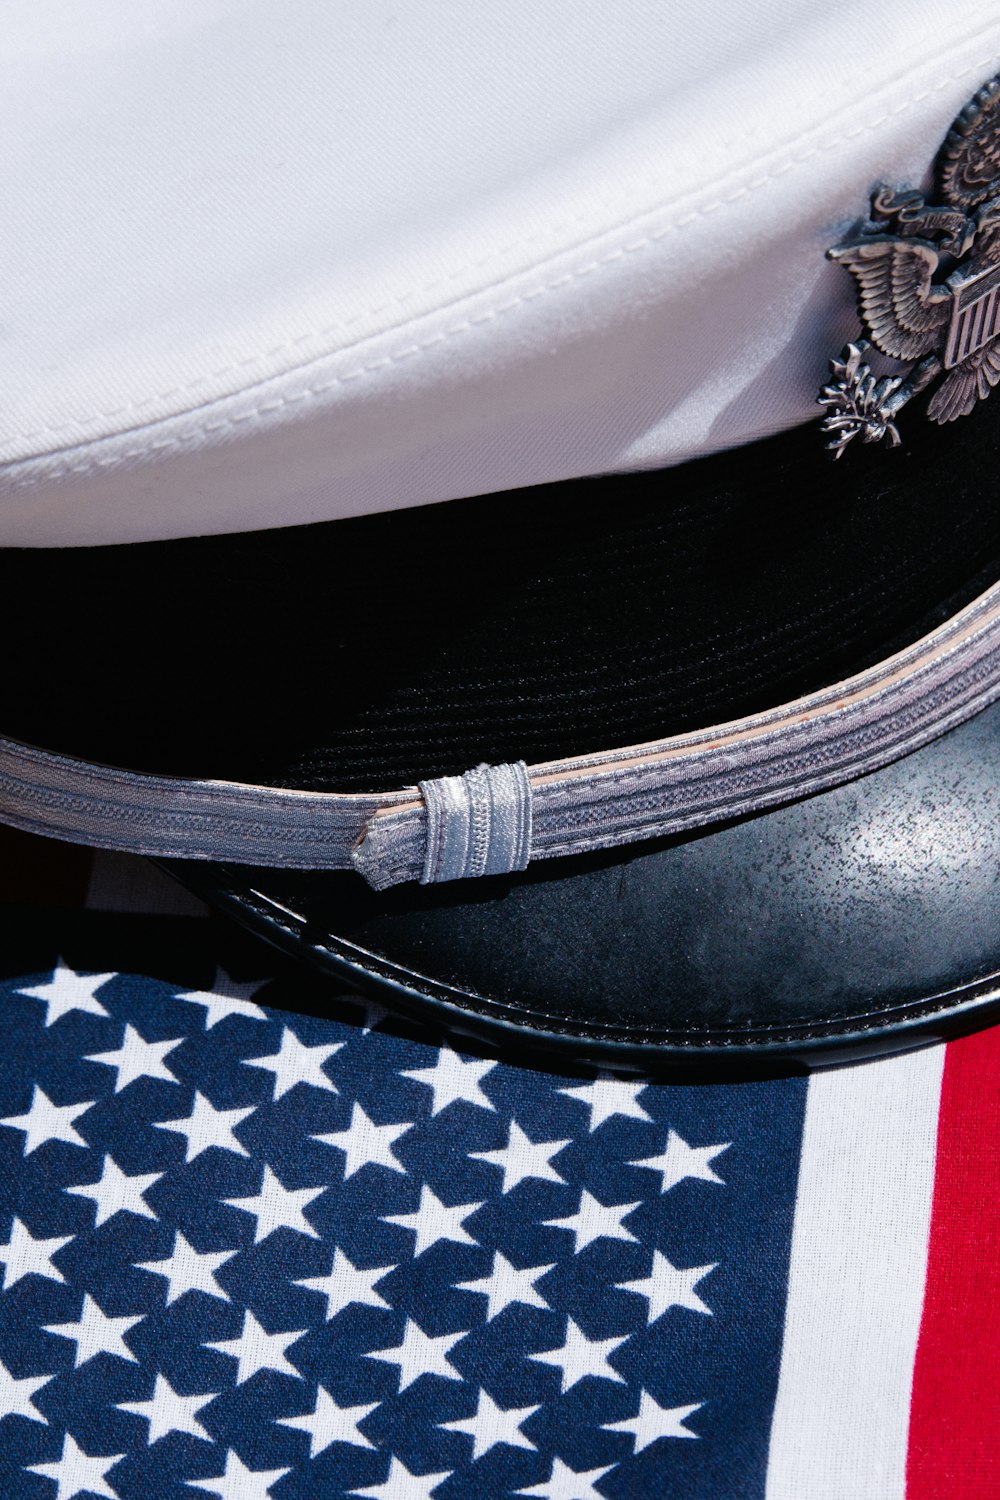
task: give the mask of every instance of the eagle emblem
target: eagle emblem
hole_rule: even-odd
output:
[[[826,409],[820,429],[830,437],[827,446],[838,459],[852,440],[901,442],[895,419],[904,404],[937,381],[926,411],[931,420],[943,424],[965,415],[1000,382],[1000,76],[984,86],[956,119],[936,158],[935,204],[916,191],[879,186],[872,195],[870,219],[851,240],[826,252],[855,277],[864,336],[847,345],[840,358],[831,362],[831,382],[823,388],[817,401]],[[872,346],[890,358],[911,366],[904,374],[875,377],[867,360]]]

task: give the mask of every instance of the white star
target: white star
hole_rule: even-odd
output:
[[[0,1246],[0,1263],[5,1266],[4,1289],[8,1289],[25,1276],[35,1274],[59,1282],[65,1282],[65,1278],[52,1262],[52,1256],[72,1240],[73,1236],[44,1239],[33,1237],[25,1226],[15,1217],[12,1221],[10,1236],[7,1242]]]
[[[91,1198],[96,1205],[95,1228],[121,1210],[155,1220],[159,1217],[143,1200],[145,1194],[164,1174],[158,1173],[127,1175],[117,1165],[110,1155],[105,1155],[101,1178],[94,1182],[64,1187],[64,1191],[73,1195]]]
[[[245,1466],[234,1451],[228,1450],[224,1473],[217,1477],[198,1480],[185,1480],[185,1484],[213,1493],[223,1500],[267,1500],[273,1486],[281,1477],[290,1472],[289,1468],[282,1468],[265,1471],[253,1471]]]
[[[395,1269],[394,1265],[363,1269],[356,1268],[343,1251],[335,1247],[331,1270],[329,1275],[298,1280],[294,1284],[319,1292],[327,1298],[327,1320],[331,1320],[340,1311],[353,1303],[389,1309],[391,1305],[374,1290],[374,1285]]]
[[[673,1265],[659,1250],[654,1250],[652,1270],[648,1277],[616,1284],[617,1288],[640,1295],[648,1300],[648,1320],[650,1324],[675,1305],[712,1316],[712,1311],[693,1289],[716,1267],[716,1263],[682,1269]]]
[[[518,1269],[498,1251],[496,1251],[491,1272],[487,1277],[455,1284],[456,1289],[462,1289],[487,1296],[487,1322],[491,1321],[510,1304],[519,1303],[548,1309],[550,1305],[536,1289],[536,1282],[554,1268],[553,1264]]]
[[[528,1359],[549,1364],[562,1370],[561,1389],[563,1393],[588,1376],[626,1383],[624,1379],[608,1362],[608,1355],[628,1339],[628,1335],[592,1340],[587,1337],[571,1318],[567,1318],[566,1338],[562,1346],[552,1350],[528,1355]]]
[[[310,1459],[315,1457],[336,1442],[367,1448],[376,1447],[362,1432],[358,1424],[371,1412],[376,1409],[379,1403],[342,1407],[338,1405],[321,1385],[317,1391],[317,1397],[313,1412],[296,1417],[276,1419],[278,1424],[301,1429],[310,1435]]]
[[[150,1400],[117,1403],[118,1409],[133,1413],[146,1419],[149,1424],[147,1441],[150,1446],[172,1431],[188,1434],[212,1442],[212,1436],[196,1418],[196,1413],[214,1399],[218,1391],[185,1396],[176,1392],[164,1376],[157,1372],[154,1392]]]
[[[390,1462],[390,1470],[387,1478],[382,1484],[351,1490],[349,1494],[361,1497],[365,1500],[428,1500],[444,1480],[450,1477],[453,1471],[444,1471],[430,1474],[418,1475],[411,1473],[399,1459],[392,1455]]]
[[[69,1500],[82,1493],[92,1496],[107,1497],[107,1500],[118,1500],[118,1492],[106,1482],[107,1472],[126,1455],[121,1453],[110,1456],[88,1456],[76,1443],[68,1432],[65,1436],[61,1457],[57,1461],[26,1466],[28,1470],[56,1482],[56,1494],[50,1500]]]
[[[457,1243],[474,1245],[478,1242],[461,1227],[465,1220],[483,1206],[481,1202],[447,1206],[438,1199],[428,1185],[423,1184],[418,1209],[412,1213],[383,1216],[381,1221],[398,1225],[415,1233],[414,1259],[440,1240],[447,1240]]]
[[[615,1465],[580,1472],[572,1471],[559,1457],[554,1457],[549,1479],[535,1486],[520,1489],[514,1493],[518,1495],[535,1496],[542,1500],[607,1500],[595,1487],[594,1483],[610,1471]]]
[[[554,1227],[570,1231],[574,1234],[574,1254],[599,1238],[606,1238],[637,1242],[637,1237],[622,1226],[622,1220],[640,1206],[640,1202],[612,1205],[604,1205],[586,1190],[582,1188],[579,1208],[576,1213],[565,1218],[542,1221],[547,1227]]]
[[[67,966],[60,957],[49,981],[38,985],[17,990],[16,994],[40,1000],[46,1004],[47,1010],[45,1025],[50,1026],[69,1011],[76,1009],[107,1018],[110,1013],[96,1000],[96,990],[115,977],[116,973],[101,973],[89,974],[77,973]]]
[[[431,1117],[436,1116],[452,1103],[461,1100],[494,1112],[496,1107],[480,1086],[480,1080],[497,1066],[496,1060],[464,1059],[449,1047],[440,1047],[436,1062],[430,1067],[402,1072],[401,1076],[412,1079],[428,1086],[432,1091]]]
[[[274,1073],[274,1102],[302,1082],[335,1094],[339,1092],[325,1072],[323,1065],[343,1047],[344,1043],[313,1045],[303,1044],[290,1028],[284,1026],[278,1051],[258,1057],[242,1059],[244,1065]]]
[[[190,1162],[203,1152],[213,1147],[249,1158],[250,1154],[234,1134],[234,1127],[255,1112],[255,1106],[226,1110],[216,1109],[206,1097],[196,1091],[190,1115],[164,1121],[153,1122],[155,1128],[184,1135],[186,1139],[185,1162]]]
[[[665,1193],[679,1182],[687,1178],[699,1179],[723,1185],[725,1180],[718,1176],[709,1164],[717,1156],[730,1147],[731,1142],[714,1144],[704,1147],[691,1147],[674,1130],[670,1128],[665,1151],[661,1154],[629,1162],[629,1165],[660,1172],[662,1177],[661,1192]]]
[[[639,1452],[661,1438],[697,1439],[700,1435],[683,1425],[685,1420],[705,1404],[699,1403],[671,1408],[661,1407],[649,1393],[641,1390],[639,1409],[635,1417],[616,1422],[603,1424],[604,1430],[625,1432],[633,1435],[635,1442],[634,1453]]]
[[[344,1151],[344,1176],[345,1181],[367,1164],[378,1165],[406,1176],[408,1171],[391,1149],[394,1142],[413,1127],[411,1121],[378,1125],[371,1120],[359,1103],[354,1101],[349,1125],[343,1130],[315,1135],[310,1138]]]
[[[391,1013],[387,1008],[378,1003],[356,994],[343,996],[348,1003],[361,1009],[364,1019],[364,1023],[360,1029],[362,1035],[368,1034],[379,1026]]]
[[[501,1191],[504,1195],[524,1179],[531,1178],[562,1183],[566,1181],[551,1165],[551,1158],[571,1143],[569,1139],[533,1142],[515,1120],[511,1120],[506,1146],[492,1151],[469,1153],[471,1159],[483,1160],[501,1168],[503,1175]]]
[[[325,1186],[288,1190],[269,1166],[265,1164],[260,1191],[254,1195],[230,1198],[223,1201],[256,1217],[255,1243],[259,1243],[277,1229],[284,1227],[313,1238],[321,1237],[304,1216],[303,1208],[327,1190]]]
[[[649,1122],[653,1119],[638,1102],[638,1096],[647,1086],[646,1081],[629,1082],[603,1071],[589,1084],[562,1088],[557,1091],[584,1104],[590,1111],[590,1132],[594,1131],[606,1120],[616,1114]]]
[[[165,1065],[163,1059],[184,1041],[184,1036],[156,1042],[147,1042],[130,1023],[126,1023],[121,1046],[117,1049],[99,1054],[88,1054],[85,1060],[96,1062],[116,1070],[115,1094],[142,1076],[166,1081],[176,1085],[179,1081]]]
[[[463,1381],[463,1377],[447,1357],[448,1351],[465,1336],[465,1331],[436,1337],[427,1336],[414,1320],[408,1318],[401,1344],[395,1347],[366,1353],[363,1357],[400,1365],[400,1393],[425,1374],[437,1375],[450,1380]]]
[[[444,1429],[465,1433],[473,1439],[472,1461],[477,1460],[497,1444],[504,1444],[536,1451],[537,1447],[519,1429],[532,1414],[540,1409],[539,1405],[507,1409],[501,1408],[484,1389],[480,1389],[476,1413],[464,1419],[436,1424]]]
[[[23,1131],[25,1135],[24,1156],[29,1155],[48,1140],[57,1140],[89,1149],[89,1144],[73,1127],[73,1121],[90,1109],[96,1101],[92,1100],[64,1106],[55,1105],[38,1085],[34,1085],[31,1105],[27,1113],[0,1119],[0,1125]]]
[[[237,1360],[237,1385],[242,1384],[262,1369],[271,1369],[298,1379],[304,1378],[299,1369],[292,1365],[285,1356],[285,1350],[310,1330],[304,1329],[268,1334],[249,1310],[245,1310],[242,1332],[238,1338],[207,1343],[204,1347],[215,1349]]]
[[[124,1334],[143,1319],[143,1315],[113,1317],[107,1316],[89,1294],[84,1295],[80,1317],[76,1321],[43,1326],[46,1331],[76,1342],[74,1368],[78,1368],[101,1352],[135,1363],[140,1363],[124,1341]]]
[[[258,1021],[266,1021],[270,1018],[260,1005],[251,1002],[251,998],[267,981],[244,983],[235,981],[221,967],[216,970],[215,982],[210,990],[178,993],[177,999],[204,1006],[206,1011],[205,1030],[210,1030],[220,1021],[231,1015],[245,1016]]]
[[[0,1423],[7,1416],[21,1416],[34,1422],[47,1425],[47,1419],[34,1407],[32,1398],[35,1392],[54,1378],[52,1373],[48,1374],[15,1378],[0,1360]]]
[[[220,1267],[239,1253],[238,1248],[214,1252],[197,1252],[181,1232],[177,1230],[173,1249],[167,1256],[151,1261],[135,1263],[137,1268],[167,1279],[165,1305],[169,1306],[190,1291],[198,1291],[227,1302],[232,1300],[216,1279],[215,1273]]]

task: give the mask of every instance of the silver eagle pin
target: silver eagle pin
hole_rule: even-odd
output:
[[[926,415],[939,424],[964,416],[1000,381],[1000,76],[984,85],[956,119],[936,159],[936,194],[942,205],[930,204],[916,191],[879,186],[872,195],[870,219],[854,238],[827,251],[829,258],[845,266],[855,278],[864,336],[847,345],[839,358],[831,361],[831,382],[823,387],[817,401],[827,410],[820,424],[834,458],[839,458],[854,438],[900,444],[896,418],[903,405],[943,375],[929,402]],[[872,346],[894,360],[913,363],[905,374],[875,377],[866,358]]]

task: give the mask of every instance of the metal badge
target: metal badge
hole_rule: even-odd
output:
[[[856,279],[864,337],[848,344],[839,359],[831,361],[832,379],[817,398],[826,411],[820,429],[830,437],[827,446],[838,459],[852,440],[901,442],[895,419],[904,404],[943,375],[927,406],[927,415],[938,424],[964,416],[1000,381],[1000,76],[986,84],[956,119],[936,160],[936,194],[942,205],[929,204],[920,192],[879,186],[871,198],[871,217],[855,238],[828,251],[828,256],[846,267]],[[894,360],[911,363],[904,375],[875,377],[865,357],[872,346]]]

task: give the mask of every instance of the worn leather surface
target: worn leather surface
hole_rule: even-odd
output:
[[[411,885],[377,896],[356,876],[307,874],[173,863],[168,867],[189,885],[310,965],[378,993],[391,1006],[435,1011],[454,1027],[495,1034],[515,1030],[527,1046],[617,1065],[679,1069],[686,1077],[795,1070],[926,1042],[1000,1019],[1000,704],[898,763],[833,791],[705,832],[599,856],[542,862],[523,874],[432,889]]]

